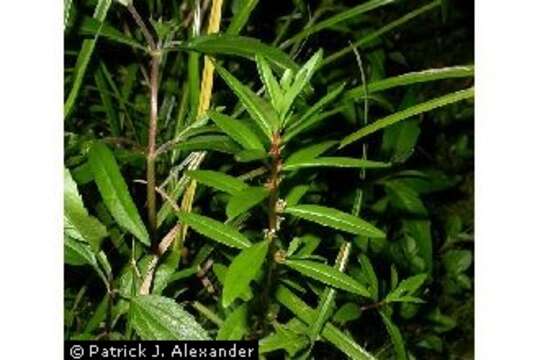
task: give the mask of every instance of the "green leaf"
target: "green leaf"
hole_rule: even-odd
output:
[[[94,217],[89,215],[84,205],[76,184],[72,178],[68,169],[64,169],[64,231],[68,236],[85,242],[90,245],[94,252],[98,252],[102,241],[107,235],[107,229]]]
[[[211,35],[198,36],[180,45],[180,48],[191,50],[213,55],[217,54],[234,55],[254,60],[256,54],[264,56],[267,59],[274,65],[281,69],[290,69],[296,72],[299,67],[288,55],[281,50],[272,46],[267,45],[256,39],[242,36],[218,34],[209,34]]]
[[[131,300],[130,309],[130,313],[131,323],[139,336],[144,340],[211,340],[206,332],[190,313],[186,311],[172,299],[155,295],[136,296]]]
[[[465,65],[463,66],[459,66],[440,68],[429,69],[421,71],[408,73],[372,82],[367,84],[367,88],[368,94],[371,94],[398,87],[427,82],[452,78],[474,77],[474,65]],[[363,99],[365,93],[364,86],[361,85],[346,92],[345,97],[347,99]]]
[[[353,321],[361,317],[361,312],[360,308],[357,304],[349,302],[340,307],[335,313],[333,317],[332,316],[332,321],[342,325],[348,322]]]
[[[140,217],[136,207],[129,193],[128,188],[121,174],[117,163],[111,150],[105,145],[99,142],[95,142],[90,149],[88,156],[88,161],[94,175],[94,178],[104,202],[108,210],[119,225],[127,230],[145,245],[150,245],[150,241],[148,233]]]
[[[284,95],[281,88],[270,67],[266,60],[262,56],[256,55],[257,68],[259,73],[259,75],[263,82],[267,94],[270,98],[272,104],[275,109],[279,109],[279,107],[283,100]]]
[[[220,129],[247,150],[255,149],[264,151],[264,147],[255,133],[246,125],[243,122],[226,115],[212,111],[208,111],[207,114],[216,124]]]
[[[247,238],[234,228],[232,226],[224,224],[211,218],[193,213],[181,212],[177,214],[181,221],[191,227],[194,231],[220,243],[234,248],[243,249],[251,247],[251,243]]]
[[[228,269],[224,284],[222,300],[223,307],[227,307],[234,302],[234,300],[246,292],[249,287],[250,282],[255,279],[256,275],[263,265],[268,249],[269,242],[265,240],[255,244],[248,248],[241,251],[233,260]]]
[[[372,0],[350,8],[327,19],[305,28],[282,44],[282,48],[287,47],[311,35],[325,29],[333,27],[335,25],[353,18],[358,18],[362,14],[388,4],[395,2],[397,0]]]
[[[249,187],[233,195],[230,199],[226,207],[226,213],[228,218],[232,219],[245,212],[258,204],[264,200],[269,194],[269,190],[264,187]]]
[[[431,225],[430,221],[426,220],[418,220],[407,220],[403,221],[403,226],[405,234],[413,238],[418,246],[420,256],[424,261],[426,265],[425,271],[431,272],[433,260],[432,261],[433,253],[433,248],[431,232]]]
[[[386,127],[394,124],[411,117],[437,108],[474,97],[474,87],[464,90],[462,90],[439,97],[422,103],[408,108],[376,121],[345,137],[340,144],[340,148],[350,144],[366,136]]]
[[[362,235],[374,238],[384,238],[386,235],[380,230],[362,219],[335,209],[317,205],[298,205],[290,207],[286,207],[285,212],[304,219],[315,222],[321,225],[330,227],[354,234]]]
[[[127,36],[123,33],[112,26],[108,24],[93,18],[85,18],[82,22],[79,29],[80,33],[84,35],[98,35],[102,36],[107,39],[119,44],[131,46],[140,50],[147,51],[146,47],[137,42],[134,38]]]
[[[307,331],[307,326],[303,324],[300,320],[294,318],[284,325],[276,323],[274,325],[276,332],[264,338],[259,341],[259,352],[262,354],[282,349],[286,351],[289,356],[293,358],[301,350],[305,348],[309,345],[309,339],[305,334]]]
[[[221,152],[230,154],[234,154],[240,151],[241,149],[236,143],[227,136],[219,135],[203,135],[199,136],[196,136],[180,143],[175,145],[175,149],[186,151],[194,151],[209,150]]]
[[[288,157],[285,162],[285,165],[291,163],[298,163],[314,159],[315,158],[329,149],[338,143],[337,141],[330,140],[303,148],[295,152]]]
[[[95,82],[99,92],[104,108],[105,108],[106,118],[109,124],[110,131],[113,136],[120,136],[120,126],[117,112],[113,103],[112,98],[108,90],[105,78],[101,69],[98,69],[94,75]]]
[[[78,54],[74,72],[74,79],[71,90],[69,92],[68,97],[64,104],[64,119],[68,118],[72,111],[78,96],[80,88],[96,43],[99,37],[99,33],[92,39],[88,39],[84,40],[81,49]],[[99,0],[94,11],[93,18],[101,22],[105,20],[107,13],[113,0]]]
[[[287,161],[284,165],[282,170],[287,171],[296,170],[301,168],[318,167],[330,167],[353,168],[386,168],[392,165],[389,163],[367,160],[343,157],[321,157],[319,158],[297,162],[293,162]]]
[[[284,264],[289,267],[311,278],[324,283],[333,287],[364,296],[369,298],[370,294],[369,291],[361,284],[349,276],[330,266],[317,262],[306,260],[285,260]]]
[[[235,194],[249,187],[243,181],[229,175],[220,172],[207,170],[194,170],[192,171],[187,171],[186,175],[195,180],[203,184],[224,192],[231,194]]]
[[[321,332],[322,337],[332,344],[349,357],[356,360],[376,360],[370,353],[357,343],[348,335],[342,332],[328,321]],[[307,324],[312,324],[317,316],[316,312],[287,288],[281,284],[277,289],[275,294],[276,300],[290,310],[294,315]]]
[[[97,260],[94,253],[89,245],[68,236],[64,236],[64,262],[69,265],[76,266],[90,265],[96,267],[97,265]]]
[[[414,293],[420,288],[427,278],[427,274],[419,274],[408,278],[400,282],[398,286],[386,296],[385,301],[388,302],[398,302],[402,298],[406,296],[412,295]]]
[[[379,313],[382,318],[388,332],[390,336],[394,349],[396,356],[396,360],[408,360],[407,352],[405,346],[404,342],[398,327],[394,325],[388,316],[383,313],[385,312],[379,311]]]
[[[458,275],[466,271],[472,264],[472,255],[471,251],[467,250],[451,250],[444,254],[442,260],[445,268],[447,272],[453,275]]]
[[[291,137],[315,124],[318,119],[317,114],[327,105],[339,96],[343,90],[346,84],[344,83],[332,90],[310,107],[308,111],[304,114],[296,121],[288,125],[289,130],[285,134],[291,133],[292,135],[287,136]]]
[[[225,33],[228,35],[235,35],[239,34],[242,29],[243,29],[249,18],[249,17],[256,6],[260,0],[243,0],[239,10],[234,16],[230,24]]]
[[[264,150],[257,150],[253,149],[251,150],[247,150],[241,151],[235,154],[235,160],[239,162],[250,162],[254,161],[261,160],[268,158],[269,156],[268,152]]]
[[[249,87],[245,86],[231,74],[221,66],[217,65],[216,68],[219,74],[238,97],[250,115],[266,136],[271,139],[273,134],[279,127],[280,122],[277,114],[271,106],[271,105],[252,91]]]
[[[407,186],[402,182],[398,180],[390,180],[384,182],[385,189],[393,206],[406,213],[421,216],[427,216],[427,211],[420,198],[418,193],[411,188]]]
[[[323,52],[320,48],[304,65],[297,73],[290,88],[285,92],[282,98],[282,101],[276,108],[283,119],[290,109],[294,101],[297,97],[309,83],[313,75],[322,61]]]
[[[366,278],[369,282],[369,290],[371,294],[371,298],[375,301],[379,300],[378,299],[379,291],[379,286],[378,279],[376,275],[375,271],[371,262],[367,256],[362,253],[359,257],[362,272]]]
[[[305,194],[309,191],[310,187],[309,185],[297,185],[290,190],[285,199],[286,204],[289,206],[293,206],[297,204]]]
[[[237,308],[229,315],[227,317],[223,324],[220,328],[216,338],[216,340],[241,340],[248,330],[248,312],[247,305],[244,303]]]

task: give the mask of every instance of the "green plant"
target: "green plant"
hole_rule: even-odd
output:
[[[296,17],[307,18],[307,5],[301,0],[275,27],[274,44],[238,34],[245,29],[259,2],[247,0],[232,2],[232,17],[223,33],[219,33],[222,12],[228,14],[222,2],[175,2],[147,1],[148,12],[160,16],[144,18],[137,9],[139,2],[98,0],[92,19],[82,16],[77,24],[73,3],[66,2],[66,39],[89,35],[67,72],[65,189],[66,339],[258,339],[263,357],[326,358],[330,346],[355,359],[391,358],[407,359],[416,354],[461,354],[464,350],[443,349],[441,336],[454,330],[467,308],[459,304],[459,297],[470,295],[472,255],[466,244],[471,238],[470,214],[445,202],[440,206],[426,205],[424,197],[466,186],[460,174],[470,161],[470,134],[462,131],[456,139],[442,132],[430,166],[408,166],[420,141],[425,113],[437,109],[432,122],[443,128],[453,118],[469,119],[474,89],[468,81],[475,75],[471,64],[386,75],[383,63],[387,52],[378,48],[387,33],[420,16],[448,5],[437,1],[403,12],[397,5],[379,21],[374,13],[395,5],[393,0],[372,0],[349,8],[340,1],[321,1],[303,30],[291,32]],[[327,31],[352,33],[354,41],[340,49],[310,49],[305,61],[295,59],[308,38]],[[120,58],[113,62],[108,53],[122,49]],[[75,10],[84,14],[91,2],[84,2]],[[208,14],[208,28],[202,31],[202,14]],[[106,290],[91,281],[90,268]],[[442,96],[433,84],[446,83]],[[434,234],[446,238],[442,245],[433,239]],[[117,17],[104,22],[111,10]],[[447,315],[440,309],[449,309],[456,314]],[[200,53],[205,55],[201,73]],[[96,43],[108,41],[100,50]],[[336,66],[346,58],[346,67]],[[214,86],[214,68],[219,77]]]

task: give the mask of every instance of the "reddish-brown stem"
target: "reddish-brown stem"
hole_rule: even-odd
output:
[[[150,233],[152,239],[155,239],[157,225],[156,198],[155,190],[156,180],[155,168],[156,150],[156,143],[158,116],[158,100],[159,78],[159,70],[161,58],[161,54],[159,50],[158,45],[138,12],[134,6],[130,3],[127,7],[134,20],[141,30],[150,48],[151,53],[150,76],[150,112],[148,132],[147,161],[147,170],[146,174],[147,188],[147,214]]]
[[[158,117],[158,89],[159,85],[158,80],[159,76],[160,54],[153,54],[151,61],[151,69],[150,84],[151,88],[150,105],[150,115],[148,135],[147,162],[147,212],[150,231],[153,237],[154,237],[157,225],[155,187],[156,183],[155,170],[156,146],[157,127]]]
[[[263,317],[261,323],[264,330],[269,322],[269,316],[270,293],[273,282],[273,275],[275,270],[276,264],[274,260],[274,254],[276,250],[275,239],[279,230],[279,215],[277,209],[279,197],[279,193],[280,173],[282,165],[281,152],[281,138],[279,133],[274,133],[272,137],[271,147],[269,153],[272,159],[272,163],[269,178],[266,185],[270,192],[268,203],[268,231],[266,237],[269,242],[269,248],[267,258],[268,264],[268,268],[266,276],[266,283],[262,295],[261,301],[262,309],[261,313]]]

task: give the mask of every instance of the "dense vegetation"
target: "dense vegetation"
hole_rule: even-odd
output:
[[[257,339],[264,358],[367,359],[473,359],[473,114],[473,3],[457,1],[327,0],[308,1],[206,0],[65,0],[65,167],[64,174],[65,322],[65,339]]]

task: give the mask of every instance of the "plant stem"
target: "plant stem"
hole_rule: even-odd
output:
[[[159,77],[160,53],[152,54],[151,64],[150,83],[151,88],[150,105],[150,118],[148,134],[147,165],[147,213],[151,236],[154,238],[157,226],[155,185],[156,185],[155,167],[156,149],[157,123],[158,121],[158,91],[159,85],[158,81]]]
[[[279,217],[277,208],[279,197],[279,193],[280,173],[282,165],[281,152],[281,138],[279,133],[273,133],[271,147],[269,153],[272,159],[271,171],[267,185],[270,191],[268,203],[268,228],[267,239],[270,243],[267,258],[269,266],[267,273],[265,286],[263,290],[261,301],[262,305],[262,318],[263,331],[271,320],[268,315],[270,302],[270,293],[273,282],[273,276],[276,266],[274,259],[274,255],[276,248],[274,238],[276,238],[279,230]]]
[[[157,223],[156,200],[155,188],[156,184],[155,164],[156,154],[156,143],[158,116],[158,100],[159,78],[159,70],[161,59],[161,54],[156,41],[138,12],[134,6],[130,3],[127,7],[134,20],[141,30],[147,42],[150,49],[151,58],[150,71],[150,114],[148,134],[146,181],[147,183],[147,213],[150,235],[153,241],[156,236]]]

